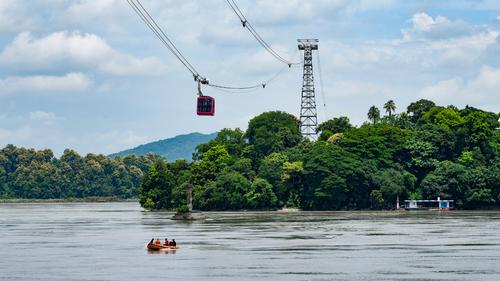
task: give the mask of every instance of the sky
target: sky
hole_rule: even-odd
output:
[[[67,147],[81,154],[102,153],[106,155],[147,143],[194,132],[211,133],[226,128],[246,130],[249,120],[266,111],[281,110],[300,117],[302,66],[289,68],[278,81],[252,92],[224,92],[204,85],[201,92],[216,99],[216,116],[196,116],[197,85],[192,75],[158,39],[125,0],[0,0],[0,147],[10,144],[38,150],[50,148],[58,158]],[[263,39],[283,57],[289,58],[297,47],[297,39],[319,39],[318,51],[314,53],[313,65],[318,123],[334,117],[347,116],[356,127],[366,122],[368,110],[373,104],[384,113],[383,104],[394,99],[397,113],[404,111],[409,104],[420,99],[429,99],[442,106],[453,105],[462,108],[468,105],[496,113],[500,112],[500,1],[486,0],[352,0],[235,0],[243,14]],[[177,48],[201,76],[208,78],[212,84],[237,87],[260,84],[272,77],[283,67],[283,63],[271,56],[242,25],[239,19],[223,0],[212,1],[194,0],[139,0]],[[301,61],[298,54],[293,61]]]

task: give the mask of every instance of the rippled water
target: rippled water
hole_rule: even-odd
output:
[[[206,213],[208,221],[189,223],[169,220],[173,213],[159,213],[143,212],[138,203],[80,203],[76,204],[0,204],[0,279],[13,280],[150,280],[159,279],[182,280],[243,280],[247,279],[300,280],[500,280],[500,211],[403,212],[296,212],[290,213],[268,212]],[[174,251],[148,251],[145,246],[152,237],[176,239],[181,249]]]

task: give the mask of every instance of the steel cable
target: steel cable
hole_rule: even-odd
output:
[[[323,84],[322,74],[320,61],[320,57],[319,50],[316,51],[317,55],[318,67],[320,79],[320,83],[321,87],[322,95],[324,106],[326,120],[328,120],[328,116],[327,112],[326,101]]]
[[[229,7],[233,10],[243,24],[243,26],[249,30],[249,31],[253,36],[261,45],[263,47],[273,56],[277,59],[286,64],[290,67],[292,65],[296,65],[301,64],[300,62],[296,63],[290,61],[283,58],[273,49],[266,43],[253,27],[248,21],[237,5],[234,0],[228,1],[230,0],[224,0]],[[232,2],[233,4],[230,3]],[[234,8],[233,6],[234,3]]]
[[[175,46],[165,33],[163,31],[144,7],[138,0],[134,0],[138,3],[138,5],[132,0],[126,0],[132,8],[157,37],[192,74],[195,78],[196,81],[200,81],[204,80],[208,86],[222,91],[231,92],[230,90],[251,90],[245,92],[250,92],[256,90],[261,87],[265,88],[266,85],[273,83],[282,77],[287,68],[303,63],[303,61],[296,63],[292,63],[278,56],[283,63],[284,61],[287,65],[280,69],[280,71],[272,77],[263,83],[256,85],[245,87],[233,87],[211,84],[204,78],[202,78],[196,70]],[[272,50],[261,38],[262,43],[258,38],[260,37],[255,31],[255,34],[251,31],[254,36],[261,44],[265,48],[269,51]],[[225,0],[228,5],[237,15],[243,23],[244,16],[240,17],[238,13],[228,0]],[[292,61],[298,50],[297,48],[289,60]],[[233,1],[238,11],[239,9]],[[269,48],[269,49],[265,47],[266,44]]]

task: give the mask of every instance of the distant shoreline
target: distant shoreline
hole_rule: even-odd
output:
[[[77,198],[55,199],[0,199],[0,203],[99,203],[120,202],[138,202],[138,198],[123,199],[115,197],[87,197],[85,198]]]

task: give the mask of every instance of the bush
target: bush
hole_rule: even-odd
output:
[[[184,213],[189,212],[189,207],[186,205],[182,205],[179,210],[179,211]]]

